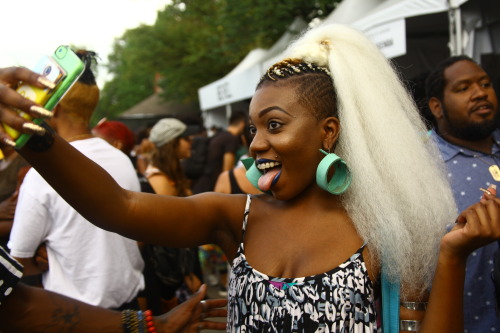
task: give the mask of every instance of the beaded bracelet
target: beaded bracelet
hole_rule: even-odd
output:
[[[154,325],[153,317],[152,312],[151,310],[147,310],[144,312],[146,324],[147,330],[150,333],[156,333],[156,329]]]
[[[156,333],[156,329],[154,325],[153,316],[151,310],[142,311],[128,310],[124,310],[121,314],[122,326],[125,333]]]

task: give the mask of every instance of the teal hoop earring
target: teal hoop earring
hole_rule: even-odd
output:
[[[258,186],[258,181],[262,174],[258,169],[255,164],[255,160],[252,158],[246,158],[241,160],[247,171],[246,172],[246,177],[255,188],[259,189]]]
[[[258,186],[258,181],[262,174],[258,169],[255,164],[255,160],[252,158],[246,158],[241,160],[247,171],[246,172],[246,176],[247,178],[250,182],[256,189],[261,190]],[[264,192],[272,195],[272,191],[268,191]]]
[[[316,177],[316,181],[319,186],[330,193],[338,195],[346,191],[351,184],[352,176],[345,161],[335,154],[333,153],[328,153],[322,149],[319,150],[326,155],[319,164],[317,168]],[[328,172],[332,165],[335,169],[334,173],[330,181],[328,181]]]

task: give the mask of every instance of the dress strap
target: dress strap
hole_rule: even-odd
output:
[[[231,192],[233,194],[242,194],[244,193],[239,186],[235,177],[234,173],[234,169],[230,169],[228,173],[230,182]]]
[[[242,230],[242,241],[243,241],[246,229],[250,207],[252,199],[253,196],[251,194],[247,194],[247,198],[245,207],[243,223]]]

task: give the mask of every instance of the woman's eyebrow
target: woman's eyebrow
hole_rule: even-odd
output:
[[[280,111],[290,116],[292,116],[292,115],[280,107],[278,106],[271,106],[264,109],[259,112],[258,117],[260,118],[266,114],[271,111],[276,110]]]

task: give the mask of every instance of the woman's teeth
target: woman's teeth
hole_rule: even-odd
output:
[[[273,168],[277,166],[282,165],[278,162],[267,162],[259,164],[258,164],[257,168],[263,171],[267,169]]]

